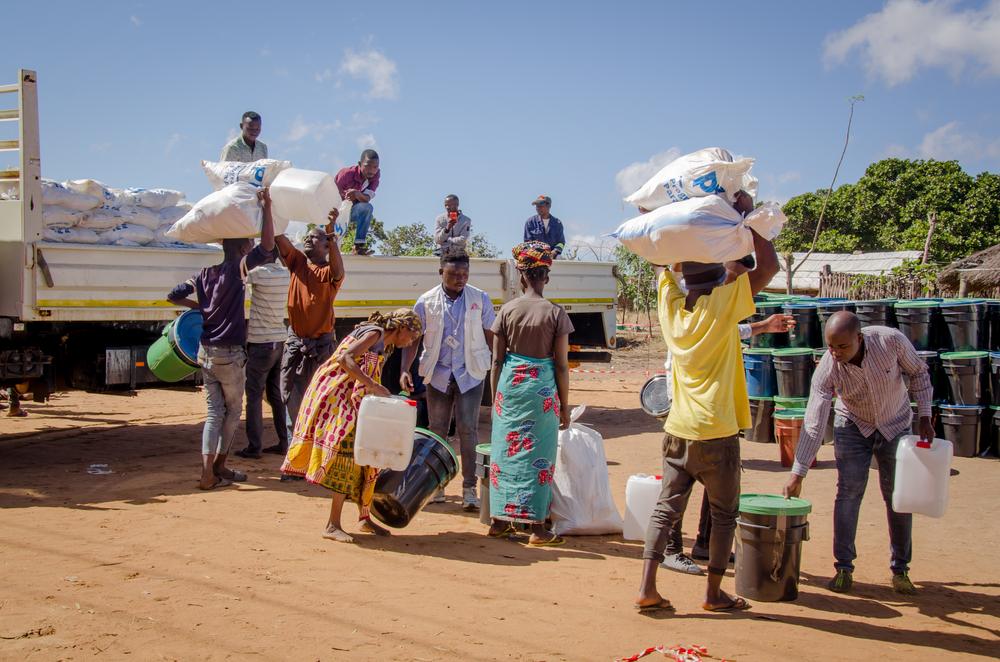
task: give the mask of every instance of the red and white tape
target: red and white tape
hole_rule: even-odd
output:
[[[620,375],[639,374],[649,377],[654,375],[665,374],[663,371],[656,372],[648,370],[617,370],[613,369],[607,370],[578,368],[569,369],[571,373],[594,374],[616,374]]]
[[[615,662],[636,662],[641,659],[655,653],[662,653],[665,658],[673,660],[676,662],[704,662],[704,660],[715,660],[704,647],[697,645],[683,646],[677,645],[672,647],[660,646],[652,647],[648,648],[641,652],[626,658],[620,658]],[[719,662],[726,662],[724,658]]]

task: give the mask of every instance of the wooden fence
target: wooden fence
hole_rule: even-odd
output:
[[[966,294],[939,287],[938,283],[929,283],[915,276],[902,276],[886,275],[873,278],[850,273],[832,272],[827,265],[820,274],[818,297],[840,297],[858,300],[880,299],[884,298],[911,299],[923,297],[958,297]],[[987,290],[977,290],[973,295],[979,298],[1000,298],[1000,287]]]

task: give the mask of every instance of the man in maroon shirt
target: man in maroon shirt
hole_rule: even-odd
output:
[[[379,156],[375,150],[367,149],[362,152],[358,165],[342,168],[335,178],[342,199],[353,201],[349,220],[356,225],[353,253],[357,255],[372,255],[367,246],[367,236],[374,214],[371,202],[380,181]]]

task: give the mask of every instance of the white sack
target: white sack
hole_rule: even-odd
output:
[[[122,223],[123,219],[120,208],[109,206],[103,206],[88,213],[86,218],[81,219],[78,225],[83,228],[99,231],[108,230]]]
[[[43,238],[47,241],[88,244],[96,244],[100,242],[98,234],[92,230],[81,228],[46,227],[43,231]]]
[[[158,211],[159,220],[161,225],[171,225],[179,220],[190,211],[193,205],[185,201],[173,206],[166,207]]]
[[[42,217],[44,225],[48,227],[72,227],[77,225],[88,216],[87,212],[76,211],[62,207],[56,206],[43,206]]]
[[[746,216],[745,224],[766,239],[770,241],[776,238],[787,221],[787,218],[782,211],[781,206],[774,202],[766,202]]]
[[[580,405],[573,409],[571,416],[572,424],[568,429],[559,431],[556,470],[554,474],[551,513],[555,533],[561,535],[592,535],[621,534],[623,529],[623,519],[617,510],[611,493],[602,436],[596,431],[575,421],[585,412],[585,405]]]
[[[741,215],[723,197],[714,196],[693,198],[663,206],[625,222],[612,234],[630,251],[654,264],[663,265],[684,261],[715,263],[739,259],[753,252],[753,238]]]
[[[59,206],[78,211],[87,211],[102,205],[102,200],[98,197],[84,194],[71,190],[57,182],[43,179],[41,183],[42,193],[42,203],[46,206]]]
[[[91,179],[79,179],[77,180],[69,180],[63,183],[66,188],[79,193],[95,197],[101,200],[103,205],[118,205],[117,196],[118,190],[109,187],[99,181]]]
[[[202,166],[214,190],[219,191],[224,187],[233,183],[242,182],[261,187],[270,186],[276,176],[282,171],[291,167],[291,162],[268,159],[262,159],[251,163],[222,161],[218,162],[202,161]]]
[[[129,188],[118,193],[119,202],[124,206],[134,206],[143,207],[157,211],[164,208],[176,205],[184,199],[184,194],[180,191],[158,188],[153,189],[135,188]]]
[[[748,173],[755,162],[752,158],[735,159],[728,151],[720,148],[707,148],[683,156],[671,162],[652,177],[634,193],[625,198],[625,202],[651,211],[665,205],[693,198],[720,194],[730,202],[735,202],[735,194],[742,189],[755,198],[757,191],[757,179]]]
[[[262,220],[262,212],[257,200],[257,188],[250,184],[241,182],[227,186],[221,190],[211,194],[196,203],[190,212],[171,227],[166,233],[166,238],[193,243],[210,243],[226,238],[246,238],[258,236],[261,232]],[[275,220],[275,234],[283,234],[287,226],[287,221]]]
[[[155,239],[155,235],[153,231],[145,227],[127,223],[123,223],[107,231],[99,233],[101,243],[115,244],[120,245],[144,245],[150,243]]]

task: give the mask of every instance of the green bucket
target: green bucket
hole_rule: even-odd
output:
[[[185,312],[167,325],[159,339],[151,345],[147,352],[147,366],[158,379],[165,382],[178,382],[188,377],[198,369],[197,354],[202,328],[202,317],[199,311],[191,310]]]

